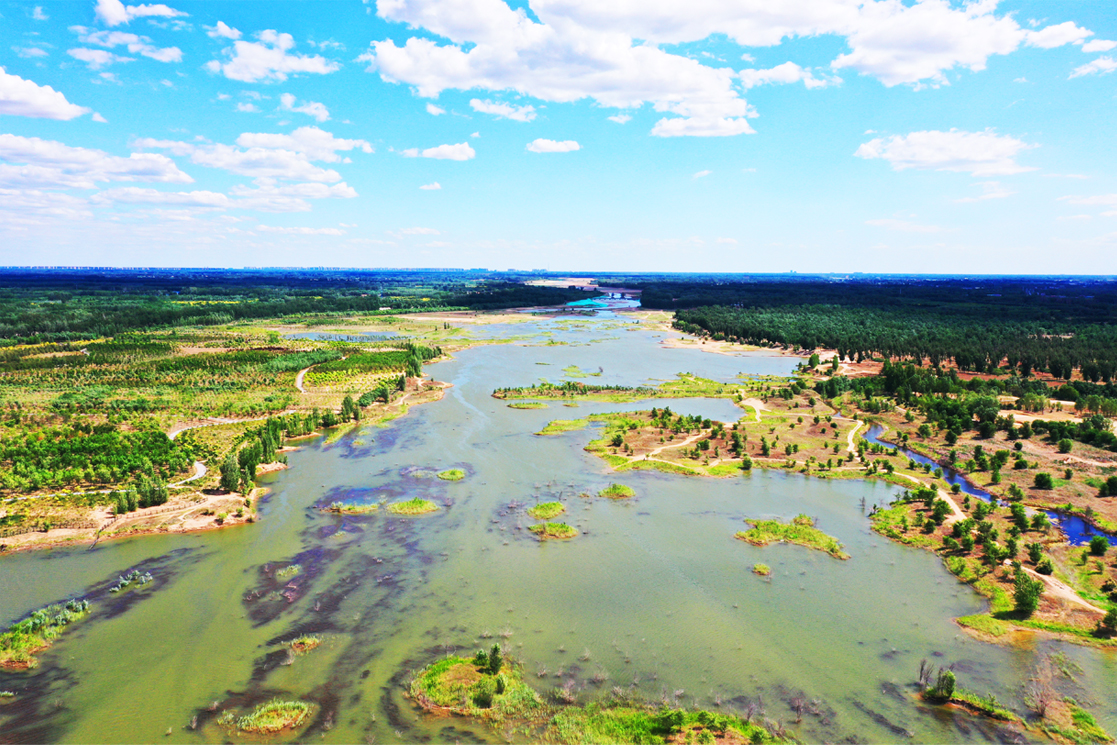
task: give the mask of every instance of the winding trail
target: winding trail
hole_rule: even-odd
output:
[[[1028,567],[1022,567],[1027,574],[1039,580],[1044,584],[1046,593],[1057,598],[1076,604],[1100,615],[1105,615],[1105,611],[1083,599],[1068,585],[1053,577],[1041,574]]]
[[[761,424],[761,410],[768,410],[763,401],[756,398],[750,398],[742,401],[741,404],[753,408],[754,410],[755,421]]]
[[[305,394],[306,392],[303,384],[305,375],[314,366],[311,366],[299,371],[295,380],[295,386],[300,393]]]
[[[856,424],[848,434],[847,439],[847,451],[855,456],[856,459],[860,461],[861,459],[857,454],[854,442],[856,433],[864,424],[864,422],[857,420],[852,420]]]
[[[168,488],[178,488],[188,483],[204,477],[207,473],[207,468],[203,462],[199,461],[194,462],[195,473],[191,476],[181,481],[172,484],[168,484]]]

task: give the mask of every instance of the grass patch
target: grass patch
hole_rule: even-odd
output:
[[[849,555],[842,550],[842,544],[834,538],[815,528],[813,519],[806,515],[800,514],[787,525],[774,520],[745,520],[754,527],[747,531],[737,532],[736,537],[757,546],[764,546],[774,542],[784,541],[823,551],[838,559],[848,559]]]
[[[298,728],[309,716],[312,707],[304,701],[283,701],[276,698],[257,707],[252,713],[237,720],[236,726],[239,731],[247,733],[274,734],[282,731]]]
[[[442,480],[449,481],[459,481],[465,478],[465,472],[460,469],[448,469],[437,474],[437,477]]]
[[[624,485],[614,483],[599,492],[599,496],[614,499],[622,499],[635,497],[636,493],[631,487]]]
[[[524,410],[531,409],[541,409],[548,408],[548,404],[538,401],[528,402],[515,402],[507,404],[508,408]]]
[[[742,471],[739,463],[722,463],[706,469],[706,473],[711,476],[718,477],[726,477],[735,475],[739,475]]]
[[[703,711],[687,711],[676,709],[644,707],[620,704],[594,704],[583,707],[569,707],[555,716],[548,731],[550,738],[562,743],[604,745],[707,742],[738,743],[763,743],[782,742],[761,726],[734,716]]]
[[[340,502],[334,502],[324,509],[327,512],[345,515],[350,515],[365,514],[377,511],[379,508],[379,504],[348,504]]]
[[[1011,629],[1010,625],[987,614],[976,614],[957,618],[956,621],[960,626],[970,628],[981,633],[987,634],[993,637],[1001,637],[1008,633]]]
[[[527,511],[530,516],[536,519],[543,520],[549,520],[566,511],[565,506],[560,502],[548,502],[541,503],[532,508]]]
[[[999,705],[994,696],[982,697],[972,692],[959,688],[955,688],[950,701],[983,716],[1003,721],[1014,722],[1019,722],[1020,718],[1012,712]]]
[[[1088,742],[1113,742],[1114,738],[1099,725],[1094,717],[1087,711],[1076,704],[1068,701],[1070,708],[1071,718],[1074,725],[1085,737]]]
[[[300,573],[302,569],[301,565],[297,564],[293,564],[276,571],[276,577],[279,579],[284,580],[294,576]]]
[[[584,429],[589,423],[589,419],[576,419],[574,420],[555,420],[548,423],[544,429],[536,433],[538,435],[554,435],[566,432]]]
[[[618,471],[641,470],[656,470],[667,473],[693,476],[702,475],[699,471],[674,463],[656,460],[643,460],[629,461],[623,457],[607,454],[600,454],[604,459]],[[613,463],[612,459],[620,460],[620,464]]]
[[[767,565],[762,563],[758,563],[753,566],[752,572],[759,576],[770,576],[772,569]]]
[[[388,511],[395,514],[408,515],[417,515],[437,511],[439,508],[436,504],[430,501],[415,497],[413,499],[388,505]]]
[[[36,611],[26,618],[12,625],[7,631],[0,635],[0,668],[30,669],[38,665],[34,654],[50,646],[55,639],[72,623],[87,615],[89,604],[84,600],[71,600],[64,604],[51,605]]]
[[[543,702],[535,691],[523,683],[520,666],[505,663],[498,647],[491,654],[499,655],[500,663],[495,669],[489,662],[490,657],[483,652],[471,659],[455,656],[449,656],[434,663],[423,670],[415,677],[410,686],[411,697],[426,710],[443,709],[457,714],[479,717],[497,721],[513,717],[525,717],[543,708]]]
[[[576,529],[564,523],[548,522],[529,526],[529,530],[544,539],[568,539],[576,536],[580,533]]]

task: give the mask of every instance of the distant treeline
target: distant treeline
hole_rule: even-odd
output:
[[[837,349],[843,359],[859,360],[868,357],[928,361],[933,365],[952,363],[965,371],[992,372],[1007,365],[1025,376],[1041,370],[1064,379],[1077,369],[1088,382],[1109,381],[1117,375],[1117,283],[1053,280],[1042,281],[1013,279],[827,283],[762,283],[683,288],[675,285],[645,289],[644,304],[660,302],[669,294],[673,302],[719,300],[719,304],[679,309],[676,314],[675,327],[686,332],[755,345]]]
[[[56,342],[114,336],[133,330],[192,325],[219,325],[247,319],[378,313],[382,307],[398,311],[465,309],[485,310],[523,306],[560,304],[597,295],[581,291],[444,275],[415,274],[335,273],[292,272],[254,273],[209,271],[203,272],[128,272],[90,273],[30,272],[0,273],[0,338],[21,342]]]

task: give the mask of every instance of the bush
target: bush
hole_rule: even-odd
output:
[[[1058,441],[1057,445],[1059,453],[1064,454],[1070,453],[1073,447],[1073,443],[1070,439],[1064,438]]]
[[[1024,616],[1029,616],[1036,610],[1043,587],[1043,583],[1030,577],[1021,569],[1017,569],[1014,578],[1014,603],[1016,612]]]
[[[1098,623],[1097,628],[1098,635],[1111,636],[1117,632],[1117,609],[1111,608]]]
[[[1051,575],[1054,569],[1052,559],[1046,556],[1036,564],[1036,571],[1040,574],[1047,575]]]
[[[954,693],[956,682],[955,674],[949,670],[940,670],[936,681],[934,685],[927,688],[924,693],[927,698],[934,701],[945,702],[950,700]]]
[[[1103,536],[1097,535],[1092,537],[1089,543],[1090,554],[1096,556],[1104,556],[1108,549],[1109,545],[1108,540]]]
[[[1034,483],[1035,487],[1040,489],[1049,490],[1054,488],[1054,481],[1051,475],[1045,472],[1035,474]]]

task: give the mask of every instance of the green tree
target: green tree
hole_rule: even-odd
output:
[[[489,674],[496,676],[500,671],[502,666],[503,660],[499,644],[494,644],[489,654]]]
[[[241,479],[241,475],[240,468],[235,451],[231,451],[221,466],[221,478],[220,482],[221,488],[225,491],[232,492],[237,490]]]
[[[1091,554],[1095,556],[1104,556],[1108,549],[1109,544],[1106,538],[1100,535],[1094,535],[1089,542],[1089,549]]]
[[[1026,617],[1031,615],[1036,610],[1043,587],[1043,583],[1030,577],[1021,569],[1017,569],[1014,578],[1014,598],[1015,610],[1020,614]]]
[[[1073,442],[1067,438],[1063,438],[1058,441],[1057,445],[1059,453],[1064,454],[1071,453],[1073,446]]]
[[[1045,472],[1040,472],[1035,475],[1034,482],[1035,487],[1039,489],[1050,490],[1054,488],[1054,481],[1051,475]]]

